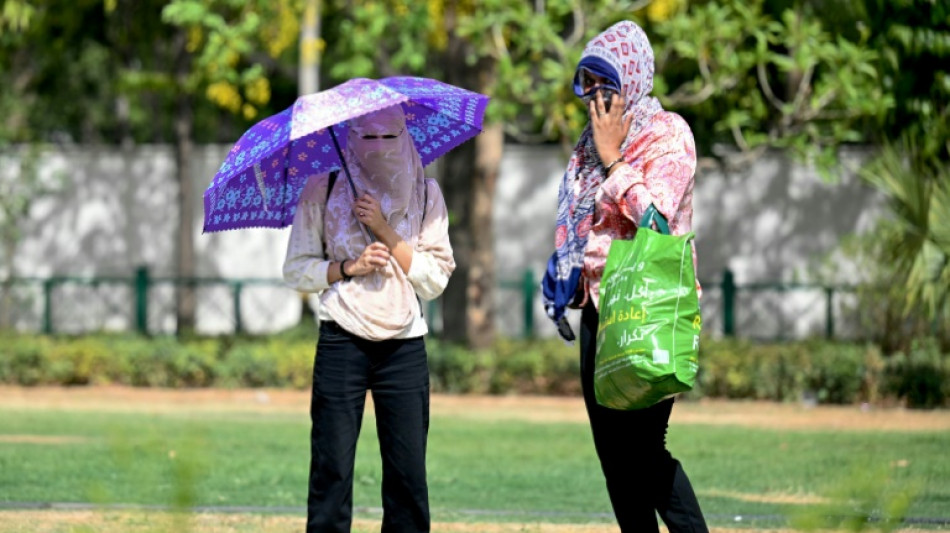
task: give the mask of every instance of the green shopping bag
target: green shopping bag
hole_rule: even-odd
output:
[[[633,240],[614,240],[610,247],[600,288],[600,310],[594,374],[594,389],[597,402],[605,407],[624,410],[642,409],[680,392],[688,391],[693,387],[698,367],[698,350],[701,321],[691,246],[694,234],[672,236],[662,215],[651,205],[645,214]],[[655,221],[660,232],[651,229]]]

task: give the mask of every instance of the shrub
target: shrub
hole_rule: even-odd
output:
[[[96,335],[64,337],[0,334],[0,383],[27,385],[57,384],[72,385],[116,383],[152,387],[290,387],[301,389],[310,386],[315,344],[312,330],[299,328],[289,333],[264,337],[144,337],[132,335]],[[705,338],[701,344],[699,373],[695,389],[687,394],[687,398],[710,397],[788,401],[813,398],[820,403],[848,403],[897,399],[909,406],[929,408],[947,405],[950,394],[950,355],[941,352],[938,340],[926,339],[914,343],[911,350],[886,357],[873,345],[815,340],[781,343],[761,343],[744,340]],[[532,340],[500,339],[492,349],[475,351],[434,338],[426,339],[432,391],[450,393],[580,395],[578,346],[566,346],[560,339]]]
[[[51,344],[48,338],[41,337],[4,334],[0,338],[3,348],[0,354],[0,383],[6,383],[30,386],[48,382],[48,355],[51,349]]]
[[[886,392],[905,402],[908,407],[921,408],[933,408],[946,405],[950,394],[950,362],[948,362],[948,354],[941,353],[936,339],[926,338],[913,342],[908,353],[899,352],[892,356],[885,367],[884,387]]]
[[[837,343],[812,342],[807,346],[811,353],[809,368],[804,377],[805,389],[814,393],[819,403],[846,404],[869,400],[872,395],[868,389],[869,385],[879,381],[877,374],[882,366],[877,362],[882,358],[876,347]]]

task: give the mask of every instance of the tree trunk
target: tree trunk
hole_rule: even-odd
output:
[[[319,74],[320,64],[320,56],[319,41],[321,37],[320,12],[321,0],[306,0],[300,38],[298,72],[298,94],[302,95],[315,93],[319,91],[320,78]],[[315,320],[315,312],[309,302],[308,293],[299,292],[298,295],[301,301],[301,312],[298,324],[313,324]]]
[[[178,185],[178,198],[179,216],[177,258],[177,277],[185,283],[178,286],[177,297],[177,334],[194,332],[196,324],[196,300],[195,287],[187,282],[195,277],[195,259],[193,229],[194,225],[194,203],[190,164],[193,150],[193,143],[191,137],[193,122],[190,98],[183,94],[179,98],[175,127],[176,140],[175,145],[176,177]]]
[[[17,242],[12,238],[3,238],[3,259],[9,262],[5,278],[0,289],[0,322],[0,330],[6,330],[13,327],[15,319],[13,315],[13,281],[16,276],[13,259]]]
[[[503,130],[501,124],[488,124],[479,136],[446,155],[441,164],[443,189],[450,215],[450,235],[457,267],[443,296],[443,334],[447,339],[464,343],[473,348],[482,348],[492,345],[495,339],[495,291],[496,287],[492,217],[494,193],[503,149]],[[468,44],[454,35],[454,7],[446,6],[446,20],[449,36],[445,65],[447,82],[469,89],[484,92],[495,83],[496,65],[494,59],[484,58],[474,65],[468,65],[465,59],[468,52]]]
[[[469,345],[475,348],[483,348],[493,345],[495,338],[495,299],[496,287],[493,221],[493,201],[503,148],[504,137],[502,124],[496,123],[487,126],[475,140],[475,162],[470,191],[471,205],[471,215],[468,230],[471,234],[472,248],[469,258],[470,262],[467,293],[467,320]]]
[[[298,93],[301,95],[314,93],[319,90],[320,80],[319,74],[320,60],[319,42],[321,37],[320,16],[320,0],[306,0],[300,38],[299,49],[298,80]]]
[[[191,161],[193,153],[193,102],[191,96],[184,87],[186,77],[189,71],[190,56],[184,49],[184,39],[180,37],[181,45],[176,67],[179,89],[176,105],[176,115],[174,120],[176,176],[178,191],[177,195],[179,215],[177,233],[176,274],[180,281],[176,291],[176,303],[177,335],[192,333],[196,325],[196,287],[190,283],[195,277],[196,266],[194,244],[194,206],[195,202],[192,183]]]

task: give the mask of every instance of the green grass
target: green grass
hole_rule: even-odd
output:
[[[0,410],[0,502],[78,502],[216,506],[272,506],[304,508],[306,489],[309,421],[301,414],[204,413],[144,414]],[[853,482],[869,470],[885,470],[890,481],[880,491],[915,487],[918,492],[908,514],[920,517],[950,517],[950,464],[945,455],[950,446],[950,434],[918,432],[822,431],[784,431],[681,424],[670,429],[669,447],[683,463],[698,492],[705,513],[722,524],[734,515],[746,516],[787,514],[802,505],[744,501],[741,495],[825,495]],[[545,521],[590,521],[591,514],[611,512],[586,423],[489,422],[432,417],[428,460],[431,503],[435,520],[466,519],[465,509],[498,511],[498,515],[475,515],[473,519],[513,520],[538,517],[538,512],[553,512]],[[368,412],[364,421],[355,474],[355,506],[379,508],[381,473],[373,419]],[[54,443],[21,443],[2,435],[40,435],[82,437],[77,441]]]

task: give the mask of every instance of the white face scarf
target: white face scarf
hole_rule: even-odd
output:
[[[425,197],[424,168],[406,128],[405,116],[401,106],[397,105],[350,121],[345,158],[358,195],[369,194],[380,203],[383,218],[409,246],[414,248],[421,229]],[[375,340],[389,339],[405,330],[420,311],[414,290],[400,267],[392,260],[382,271],[335,284],[323,295],[322,304],[327,306],[327,310],[344,329],[364,338]],[[335,261],[358,258],[370,241],[352,211],[355,199],[342,170],[330,195],[325,216],[325,239],[328,258]]]

